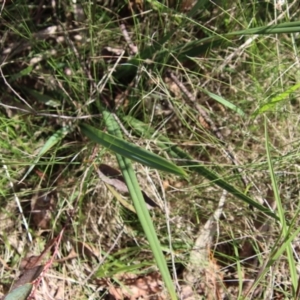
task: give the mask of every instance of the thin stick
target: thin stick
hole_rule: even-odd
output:
[[[117,244],[119,240],[124,232],[124,228],[122,228],[122,229],[119,233],[114,242],[106,253],[95,268],[91,271],[88,277],[84,280],[83,285],[85,285],[94,275],[110,254]]]
[[[24,103],[33,111],[34,111],[34,110],[29,103],[16,92],[13,88],[7,81],[4,74],[3,73],[1,65],[0,67],[0,73],[2,77],[4,82],[7,86],[17,97],[18,98]]]
[[[0,12],[0,16],[1,16],[6,3],[6,0],[4,0],[2,4]]]
[[[131,39],[125,26],[125,24],[121,24],[120,27],[121,30],[124,37],[124,38],[128,44],[131,50],[131,53],[132,55],[136,55],[138,53],[138,49],[136,45],[134,45]]]
[[[55,247],[54,252],[50,259],[49,260],[45,265],[42,272],[41,273],[38,278],[33,281],[32,283],[34,286],[34,288],[28,298],[28,299],[32,299],[34,298],[34,294],[44,275],[52,265],[54,261],[56,254],[57,256],[59,246],[61,242],[62,238],[66,228],[66,227],[68,224],[63,227],[58,236],[54,239]],[[49,247],[52,247],[50,246],[44,249],[43,253],[48,251]]]
[[[3,166],[3,167],[5,171],[7,177],[9,181],[9,184],[11,188],[14,195],[14,198],[19,210],[20,214],[21,214],[23,223],[25,228],[27,232],[28,238],[30,242],[31,244],[32,242],[32,237],[30,232],[29,231],[29,227],[26,219],[24,215],[22,207],[20,203],[20,201],[16,193],[15,192],[14,185],[12,181],[7,167],[2,158]]]

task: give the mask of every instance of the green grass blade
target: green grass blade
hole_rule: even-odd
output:
[[[137,214],[151,248],[158,267],[161,273],[167,289],[170,295],[171,299],[177,299],[176,293],[174,287],[167,265],[166,261],[162,252],[160,243],[157,236],[148,210],[142,194],[134,171],[130,160],[124,157],[119,154],[116,154],[117,159],[124,178],[126,183],[134,205]],[[122,135],[120,131],[116,122],[109,112],[104,112],[105,122],[110,133],[113,134],[121,139]]]
[[[252,28],[248,28],[243,30],[221,34],[216,33],[218,32],[212,32],[211,36],[198,40],[182,44],[171,49],[165,49],[163,45],[173,36],[173,32],[168,33],[159,41],[154,45],[141,50],[140,54],[130,60],[125,64],[119,66],[115,73],[115,77],[120,79],[129,76],[136,72],[139,64],[148,60],[152,63],[148,66],[150,68],[155,66],[155,62],[159,64],[169,64],[173,56],[175,56],[177,60],[181,62],[185,60],[189,57],[196,57],[203,53],[206,53],[210,48],[214,48],[214,49],[222,44],[222,47],[225,47],[224,43],[231,44],[231,39],[235,36],[261,34],[270,34],[289,33],[300,32],[300,21],[295,22],[287,22],[268,26],[264,26]]]
[[[125,157],[143,164],[152,168],[182,176],[187,176],[184,170],[163,158],[153,153],[143,149],[122,139],[118,138],[116,134],[111,130],[110,131],[111,135],[106,133],[86,124],[82,123],[80,127],[83,133],[92,140],[100,144],[114,152]]]
[[[204,166],[193,160],[193,158],[179,147],[177,146],[168,146],[171,144],[170,140],[160,135],[158,139],[157,145],[175,157],[183,159],[182,163],[186,164],[190,170],[198,173],[215,184],[224,189],[239,199],[252,206],[256,208],[267,215],[277,220],[278,218],[274,213],[267,208],[252,199],[243,193],[226,181],[213,172]],[[123,118],[133,129],[140,134],[148,132],[148,138],[151,138],[151,130],[148,126],[141,122],[131,117],[125,117]],[[154,131],[152,128],[152,134]]]
[[[34,161],[20,182],[24,181],[25,179],[30,173],[39,161],[41,157],[57,144],[59,142],[72,130],[70,126],[65,126],[59,130],[49,138],[39,152],[36,159]]]
[[[24,90],[32,96],[36,98],[40,102],[52,107],[57,107],[61,106],[61,101],[58,100],[51,96],[47,95],[48,94],[38,92],[32,89],[27,88],[23,88]]]
[[[165,283],[167,289],[172,299],[177,299],[176,293],[174,287],[164,256],[162,252],[160,243],[157,236],[150,216],[146,205],[141,192],[136,176],[132,167],[129,159],[125,158],[120,155],[116,154],[118,162],[126,183],[134,205],[137,214],[146,236],[158,267],[161,273],[163,279]]]
[[[11,82],[28,75],[32,72],[33,68],[33,65],[31,65],[27,67],[16,74],[10,76],[9,81]]]
[[[23,285],[16,288],[3,298],[5,299],[3,300],[26,300],[30,294],[33,287],[34,286],[30,283],[27,283]]]
[[[300,83],[298,83],[290,87],[286,90],[273,98],[267,103],[262,106],[255,114],[254,112],[254,116],[257,116],[257,114],[260,114],[264,112],[269,111],[273,109],[277,103],[287,100],[289,98],[290,94],[294,92],[300,88]]]
[[[235,187],[224,180],[216,174],[205,167],[201,165],[197,162],[189,161],[185,160],[187,161],[183,161],[189,166],[189,169],[194,171],[205,177],[207,179],[211,181],[215,184],[224,189],[230,193],[234,196],[242,200],[249,205],[254,207],[256,208],[263,213],[277,220],[278,218],[275,214],[268,209],[252,199],[240,191]]]
[[[270,34],[291,33],[300,32],[300,21],[297,21],[293,22],[285,22],[278,24],[264,26],[252,28],[250,28],[226,34],[226,36],[233,35],[244,35],[263,34],[261,35]]]
[[[245,113],[238,107],[224,98],[220,96],[203,89],[202,90],[203,92],[207,94],[207,95],[221,104],[225,107],[226,107],[239,114],[240,116],[245,117]]]
[[[285,213],[279,193],[279,191],[274,171],[272,161],[271,154],[270,156],[269,140],[267,128],[267,120],[265,117],[265,144],[267,155],[267,157],[272,185],[276,203],[281,226],[282,226],[282,234],[285,240],[286,239],[287,239],[289,235],[289,229],[286,220]],[[290,243],[286,245],[286,249],[288,261],[289,265],[293,288],[294,294],[297,288],[297,278],[296,261],[294,260],[293,251]]]
[[[179,61],[181,61],[189,57],[193,57],[198,55],[210,48],[215,48],[222,43],[222,47],[226,47],[231,43],[231,39],[235,36],[261,34],[263,35],[270,34],[289,33],[300,32],[300,22],[299,21],[295,22],[289,22],[268,26],[264,26],[236,31],[223,34],[219,34],[216,32],[212,33],[211,36],[204,38],[203,39],[182,44],[176,47],[173,51]],[[224,43],[229,44],[225,46]]]

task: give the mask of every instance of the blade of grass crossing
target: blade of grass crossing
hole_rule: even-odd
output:
[[[120,138],[117,137],[115,133],[115,129],[111,129],[110,134],[108,134],[93,127],[83,123],[79,126],[84,134],[91,139],[107,148],[116,153],[150,167],[156,169],[178,175],[186,176],[185,171],[171,162],[151,152],[141,148]]]
[[[117,159],[121,170],[128,188],[130,194],[137,214],[143,228],[152,251],[158,267],[160,271],[165,284],[168,291],[172,300],[177,298],[175,289],[169,272],[165,258],[162,252],[161,246],[159,241],[152,221],[148,210],[139,186],[137,179],[130,160],[118,154],[116,154]],[[104,112],[103,114],[107,128],[110,133],[115,135],[121,138],[122,136],[117,124],[112,115],[108,112]]]
[[[286,221],[285,214],[281,199],[279,193],[279,191],[274,171],[273,167],[272,160],[270,153],[269,145],[269,141],[267,129],[267,125],[266,116],[265,118],[265,137],[266,143],[265,148],[266,146],[267,157],[270,174],[272,185],[276,203],[281,226],[282,226],[282,231],[281,233],[285,240],[289,235],[289,229]],[[297,288],[297,276],[296,263],[294,259],[293,254],[292,248],[290,244],[286,244],[286,249],[287,255],[290,271],[291,278],[292,280],[293,290],[294,294]]]

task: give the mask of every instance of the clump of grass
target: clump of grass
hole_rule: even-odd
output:
[[[1,235],[1,254],[8,266],[14,266],[41,238],[45,241],[58,234],[71,213],[73,221],[61,246],[61,252],[65,257],[71,253],[70,242],[77,258],[52,267],[57,277],[65,271],[69,298],[98,297],[97,288],[109,290],[105,277],[120,283],[120,273],[132,273],[142,277],[160,268],[172,299],[176,298],[174,286],[179,287],[183,269],[191,268],[189,257],[193,250],[193,243],[214,213],[223,189],[228,191],[217,235],[212,233],[208,245],[223,282],[217,297],[243,297],[267,299],[279,295],[297,297],[296,253],[298,178],[297,158],[298,140],[298,96],[299,62],[297,58],[299,23],[295,22],[295,2],[281,8],[277,5],[237,1],[233,8],[226,1],[216,2],[199,1],[189,10],[186,3],[168,5],[152,1],[108,5],[94,1],[74,4],[46,2],[42,5],[34,1],[30,6],[19,0],[15,4],[5,3],[1,12],[0,26],[3,36],[1,57],[1,107],[0,112],[2,160],[10,175],[1,177],[1,219],[7,220],[11,237]],[[33,221],[31,203],[35,195],[47,192],[55,193],[56,203],[49,227],[41,231]],[[112,192],[99,177],[96,170],[102,162],[122,171],[130,194],[120,195],[119,191]],[[25,227],[20,226],[19,211],[14,203],[16,195],[19,199],[34,242],[29,243]],[[148,211],[144,207],[140,189],[147,192],[160,208]],[[132,200],[137,214],[128,211],[118,199]],[[3,278],[15,278],[10,269],[6,267]],[[278,278],[279,270],[287,262],[290,267]],[[195,287],[196,294],[208,297],[207,292]],[[72,282],[81,284],[72,295]],[[166,159],[169,163],[150,155],[150,151]],[[87,137],[102,144],[96,147]],[[147,166],[129,161],[124,156]],[[140,174],[138,184],[135,175]],[[153,246],[151,238],[158,243]]]

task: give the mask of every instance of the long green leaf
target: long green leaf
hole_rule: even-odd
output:
[[[148,210],[142,194],[134,171],[130,160],[116,153],[116,155],[118,162],[126,183],[134,205],[137,215],[145,233],[158,267],[161,273],[167,289],[169,293],[172,300],[176,300],[177,298],[173,283],[168,269],[166,261],[162,252],[161,246],[157,236]],[[105,111],[103,113],[105,121],[108,131],[121,139],[122,135],[119,129],[119,126],[109,112]]]
[[[148,65],[149,69],[158,64],[168,65],[174,56],[180,62],[184,61],[189,57],[196,57],[206,52],[211,48],[214,48],[221,45],[224,47],[224,43],[230,44],[232,39],[237,36],[259,34],[264,35],[268,34],[291,33],[300,32],[300,21],[288,22],[268,26],[264,26],[252,28],[248,28],[243,30],[220,34],[216,32],[212,32],[210,36],[202,39],[181,44],[171,49],[166,49],[164,45],[170,40],[174,33],[175,32],[169,32],[165,34],[161,40],[157,41],[154,45],[141,50],[141,53],[131,59],[125,64],[118,66],[114,75],[116,79],[120,79],[133,76],[138,69],[138,65],[147,61],[152,62]],[[196,25],[197,25],[193,19],[188,19]],[[204,26],[200,24],[197,26],[201,27]]]
[[[24,76],[25,76],[29,75],[32,71],[33,69],[33,65],[29,65],[29,66],[22,70],[18,73],[10,76],[9,81],[11,82],[16,80]]]
[[[27,283],[23,285],[16,288],[9,293],[9,294],[5,296],[4,300],[26,300],[30,294],[33,287],[34,286],[30,283]]]
[[[207,95],[221,104],[226,107],[232,110],[237,113],[241,116],[244,117],[245,115],[245,113],[238,107],[221,96],[218,95],[210,92],[204,89],[202,89],[203,92],[207,94]]]
[[[118,162],[126,183],[134,205],[136,211],[140,222],[142,226],[152,251],[158,267],[162,275],[162,277],[166,285],[168,291],[172,299],[177,299],[176,293],[174,287],[164,256],[162,252],[160,243],[157,236],[148,210],[144,200],[135,174],[129,159],[125,158],[120,155],[116,155]]]
[[[280,102],[285,101],[288,97],[289,99],[290,94],[294,92],[300,88],[300,83],[298,83],[290,87],[286,90],[273,98],[265,104],[260,108],[259,109],[257,113],[254,113],[255,116],[262,113],[270,110],[273,109],[276,104]]]
[[[152,168],[182,176],[187,176],[184,170],[163,158],[153,153],[143,149],[122,139],[118,138],[114,131],[110,131],[111,134],[108,134],[84,123],[81,123],[80,127],[83,133],[92,140],[104,146],[114,152],[125,157],[143,164]]]
[[[296,21],[294,22],[285,22],[278,24],[264,26],[252,28],[248,28],[244,30],[237,31],[235,32],[229,33],[225,36],[234,35],[244,35],[263,34],[261,35],[270,34],[291,33],[300,32],[300,21]]]
[[[45,104],[46,105],[53,107],[57,107],[61,106],[61,101],[58,100],[54,98],[53,97],[43,93],[38,92],[35,90],[24,87],[22,88],[32,96],[34,97],[39,101]]]
[[[195,161],[190,155],[177,146],[168,146],[171,145],[171,141],[161,135],[158,138],[157,146],[158,145],[175,157],[183,159],[182,163],[186,164],[191,171],[194,171],[205,177],[207,179],[213,182],[213,183],[226,190],[233,195],[246,203],[258,209],[262,212],[268,215],[277,220],[279,216],[277,216],[267,208],[263,206],[246,195],[233,186],[213,172],[204,166]],[[123,118],[132,128],[134,130],[140,134],[143,132],[145,133],[147,128],[151,134],[151,128],[139,121],[129,116]]]

